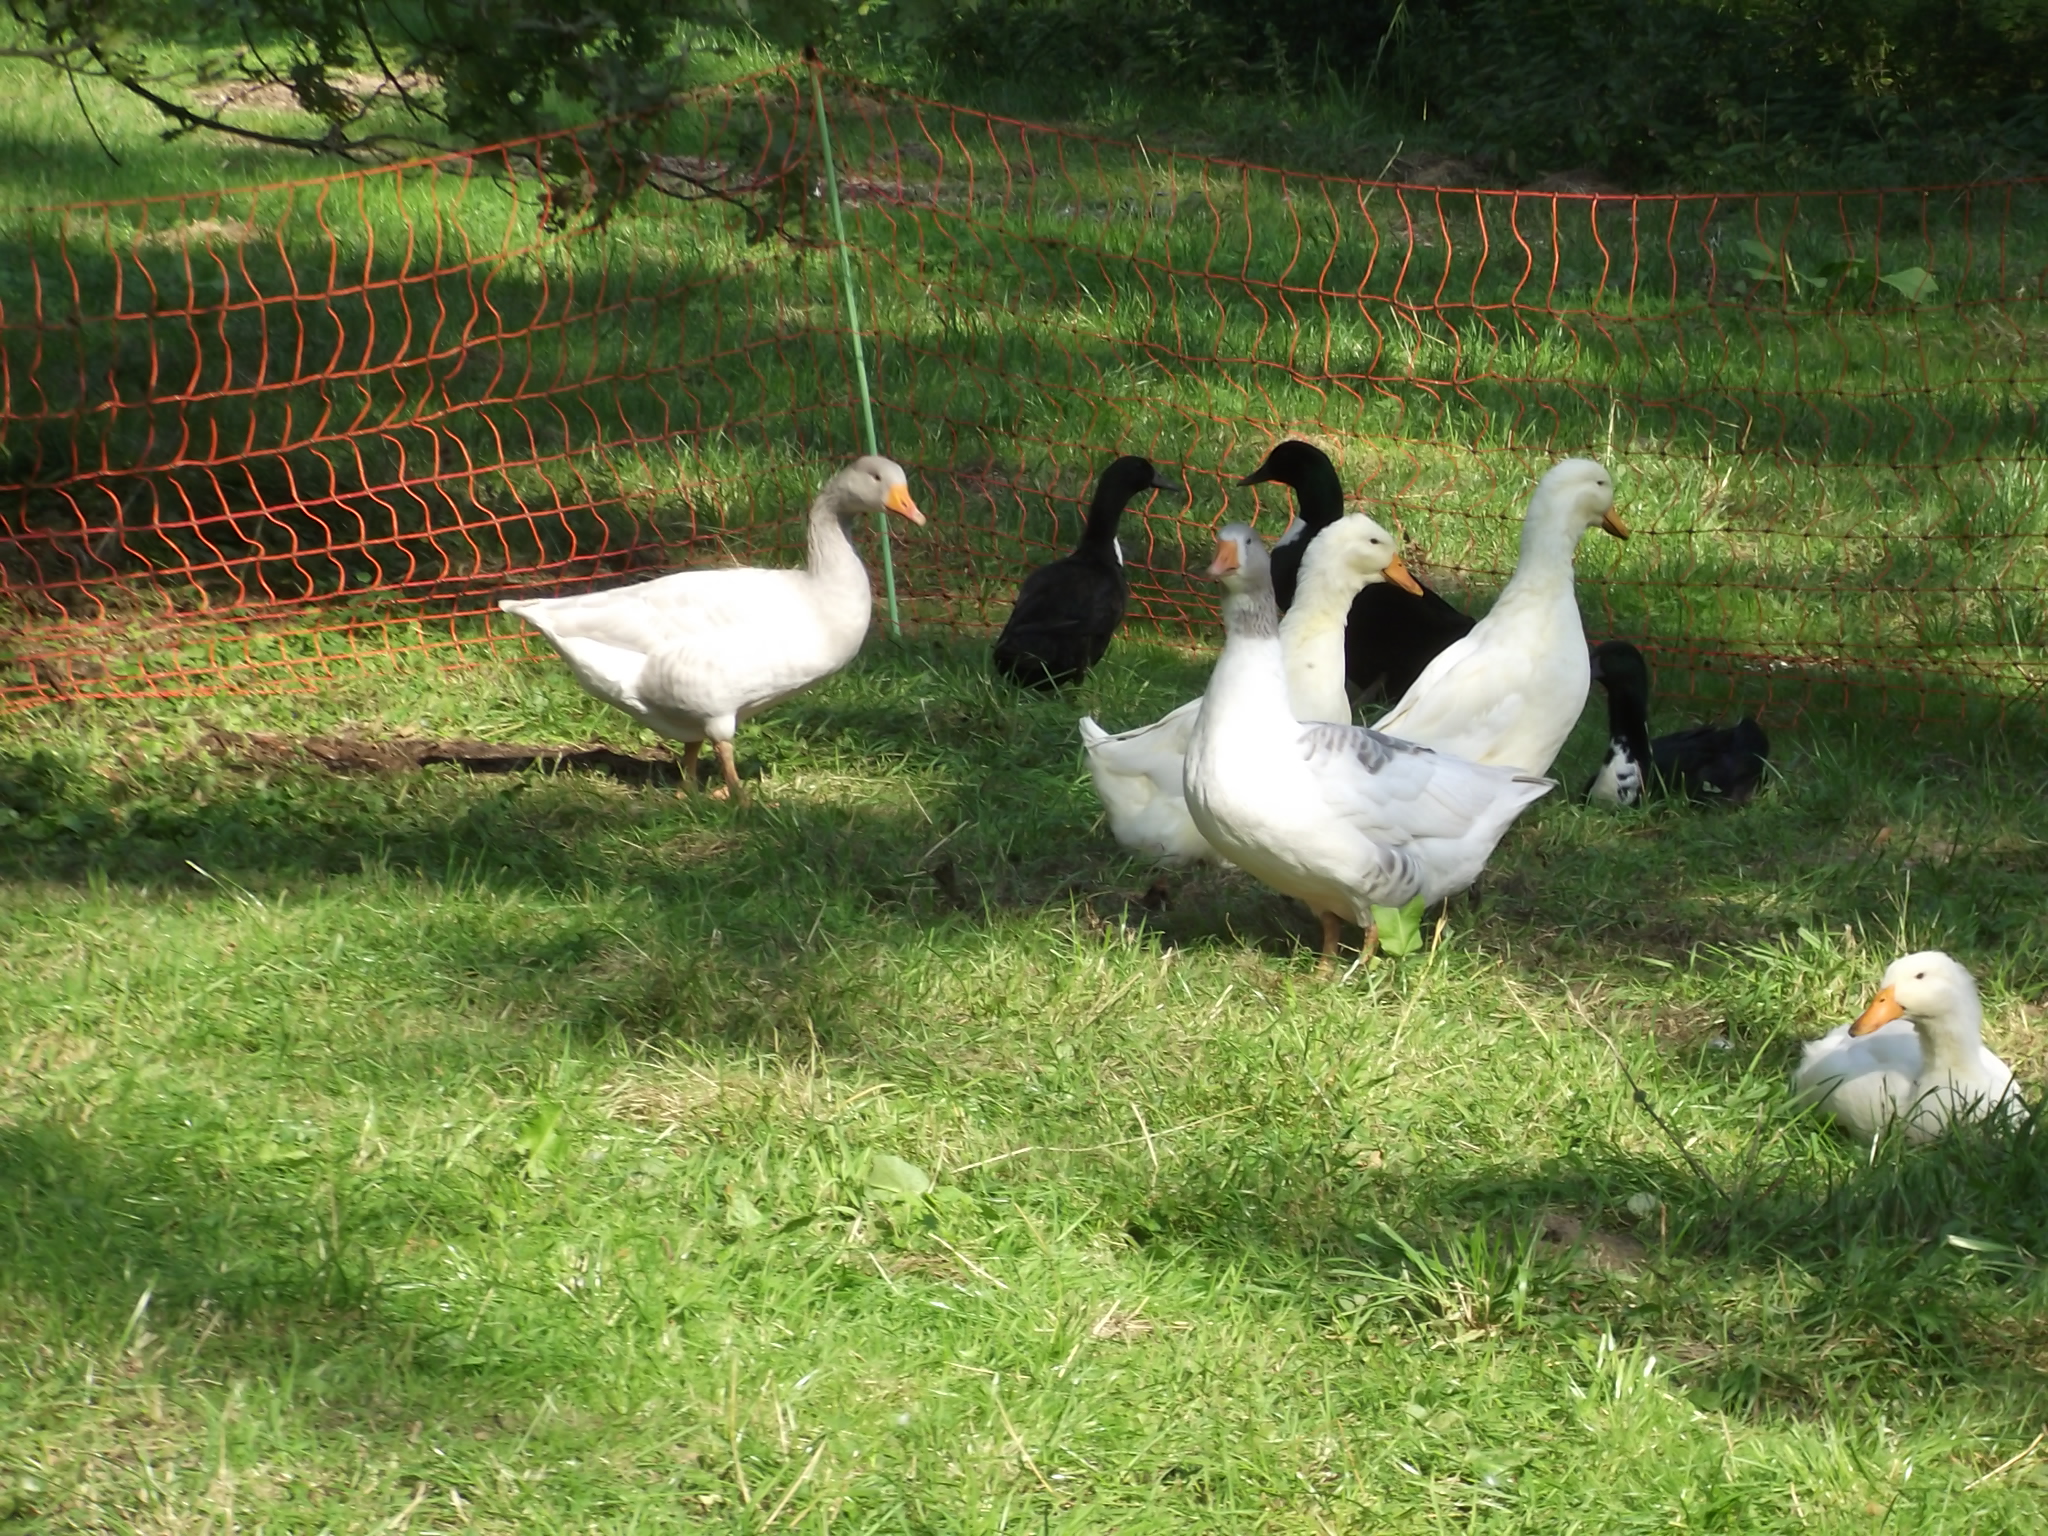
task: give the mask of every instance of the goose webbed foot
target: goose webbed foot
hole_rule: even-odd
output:
[[[1323,929],[1323,938],[1320,957],[1316,972],[1318,976],[1327,975],[1335,962],[1341,937],[1342,919],[1335,913],[1326,911],[1319,914]]]
[[[723,787],[711,791],[714,799],[729,799],[736,804],[740,802],[742,794],[740,781],[736,768],[733,746],[731,740],[720,740],[713,745],[724,781]]]

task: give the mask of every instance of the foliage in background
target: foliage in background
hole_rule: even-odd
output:
[[[1691,179],[1780,176],[1885,150],[1909,166],[1933,137],[1947,136],[1981,159],[2038,161],[2048,154],[2048,0],[1471,0],[1379,0],[1338,8],[1285,0],[1252,9],[1228,0],[984,0],[955,9],[940,49],[958,74],[986,79],[1028,77],[1049,89],[1100,90],[1105,82],[1144,93],[1291,95],[1320,82],[1367,93],[1399,123],[1436,123],[1464,150],[1521,179],[1582,165],[1636,185]]]
[[[656,106],[678,87],[698,36],[708,29],[741,29],[789,50],[834,37],[847,22],[874,11],[873,0],[605,0],[397,0],[200,0],[181,6],[158,0],[5,0],[18,29],[12,38],[0,31],[0,57],[30,57],[80,77],[109,80],[163,112],[171,133],[213,129],[290,147],[345,154],[377,149],[392,136],[365,131],[364,120],[379,101],[397,102],[418,131],[478,144]],[[265,132],[227,119],[189,91],[223,81],[282,87],[324,127],[297,135]],[[925,0],[897,0],[907,24],[915,24]],[[196,72],[186,67],[194,46],[202,52]]]

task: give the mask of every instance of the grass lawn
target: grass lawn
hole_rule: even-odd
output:
[[[1165,909],[1098,826],[1071,727],[1084,707],[1117,724],[1148,718],[1200,685],[1199,663],[1134,641],[1071,701],[1019,698],[985,680],[976,646],[874,641],[856,666],[741,735],[756,802],[742,809],[588,774],[338,776],[312,763],[245,766],[200,729],[631,738],[552,667],[368,676],[307,699],[17,715],[0,750],[8,823],[0,853],[0,1275],[0,1528],[26,1530],[1364,1531],[1426,1529],[2023,1530],[2048,1494],[2044,1159],[2032,1136],[1968,1139],[1910,1155],[1849,1145],[1786,1112],[1782,1083],[1798,1043],[1858,1009],[1890,957],[1921,944],[1951,947],[1985,984],[1992,1041],[2038,1085],[2048,1058],[2039,743],[1906,739],[1820,717],[1780,740],[1781,780],[1742,814],[1601,813],[1552,797],[1523,821],[1430,953],[1315,980],[1307,916],[1237,875],[1172,875]],[[1561,766],[1576,781],[1599,747],[1590,716]],[[1631,1102],[1632,1076],[1690,1154]]]
[[[787,543],[789,509],[851,441],[832,272],[688,212],[632,213],[581,244],[534,242],[496,182],[424,212],[386,181],[53,220],[30,203],[168,193],[326,169],[190,139],[162,146],[142,112],[88,92],[113,170],[61,98],[10,67],[0,297],[9,379],[4,622],[32,631],[0,678],[11,700],[219,685],[229,649],[304,693],[63,702],[0,716],[0,1532],[1370,1532],[1445,1529],[2031,1530],[2048,1495],[2048,1157],[2025,1128],[1906,1152],[1850,1145],[1785,1104],[1796,1045],[1859,1010],[1896,954],[1950,948],[1984,985],[1991,1042],[2037,1091],[2048,1071],[2041,296],[2048,223],[2039,189],[1988,202],[1746,204],[1685,229],[1664,300],[1616,287],[1636,239],[1608,204],[1458,204],[1413,188],[1345,206],[1330,186],[1112,147],[1048,159],[1046,135],[850,110],[932,199],[855,202],[887,437],[933,520],[897,544],[913,631],[742,733],[743,808],[590,773],[338,773],[250,733],[635,742],[556,665],[497,658],[458,622],[428,651],[414,599],[481,609],[501,585]],[[1662,671],[1660,715],[1768,701],[1780,778],[1741,814],[1595,812],[1555,795],[1526,816],[1423,954],[1316,979],[1307,915],[1234,874],[1154,874],[1109,841],[1079,760],[1075,716],[1136,725],[1198,691],[1206,663],[1159,635],[1215,636],[1182,567],[1274,434],[1318,432],[1463,601],[1491,600],[1534,469],[1567,450],[1606,454],[1638,537],[1581,551],[1589,627],[1642,640]],[[1155,618],[1073,696],[1024,699],[989,682],[973,627],[1072,517],[1111,444],[1174,463],[1197,494],[1130,527],[1134,574]],[[241,605],[318,590],[391,628],[250,639]],[[372,508],[377,477],[491,452],[429,507]],[[327,432],[327,352],[346,334],[372,434]],[[1942,304],[1917,305],[1863,266],[1879,214],[1890,249],[1939,276]],[[1559,767],[1576,790],[1601,746],[1596,708]],[[408,231],[481,255],[422,276]],[[310,511],[287,475],[312,466],[341,476]],[[400,408],[429,374],[447,409],[426,422]],[[366,285],[345,303],[322,289],[330,258]]]

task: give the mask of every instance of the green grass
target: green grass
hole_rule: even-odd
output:
[[[240,768],[207,750],[198,725],[576,740],[623,730],[548,666],[363,677],[306,700],[47,711],[0,747],[9,816],[0,885],[1,1119],[0,1506],[15,1529],[1062,1531],[1568,1529],[2025,1529],[2048,1485],[2028,1446],[2048,1409],[2043,1158],[2033,1137],[1967,1138],[1916,1154],[1851,1146],[1788,1113],[1782,1084],[1797,1044],[1857,1009],[1892,955],[1928,943],[1954,949],[1984,982],[1993,1040],[2035,1085],[2048,1065],[2040,891],[2048,833],[2031,746],[1905,740],[1837,719],[1779,741],[1780,780],[1746,813],[1611,815],[1552,799],[1519,825],[1431,953],[1316,980],[1307,917],[1238,876],[1175,875],[1163,914],[1138,901],[1153,875],[1107,841],[1073,743],[1072,718],[1147,719],[1200,684],[1199,663],[1133,642],[1072,700],[1020,699],[986,681],[977,647],[875,643],[855,667],[742,733],[746,809],[580,775],[337,777],[315,766]],[[1632,1100],[1622,1062],[1700,1164],[1698,1173]],[[1598,748],[1590,719],[1561,767],[1574,780]]]
[[[1540,469],[1565,452],[1606,458],[1639,538],[1600,554],[1598,628],[1636,637],[1704,699],[1758,691],[1791,710],[1846,682],[1873,708],[1962,719],[2039,699],[2048,480],[2038,441],[2048,203],[2032,184],[1963,193],[1564,202],[1360,185],[1243,168],[905,103],[837,102],[884,439],[938,516],[901,568],[912,617],[972,629],[997,620],[1021,570],[1072,533],[1087,483],[1112,448],[1143,449],[1187,477],[1194,500],[1146,508],[1129,535],[1143,615],[1169,636],[1196,638],[1212,610],[1182,572],[1218,517],[1261,505],[1233,484],[1281,434],[1320,434],[1363,503],[1390,518],[1447,592],[1482,607],[1511,568],[1518,511]],[[219,661],[178,647],[240,646],[245,618],[308,598],[461,619],[440,643],[472,649],[506,583],[578,580],[716,555],[787,556],[795,504],[856,441],[845,334],[827,261],[757,242],[729,207],[644,200],[594,235],[540,231],[535,184],[442,169],[0,220],[12,416],[0,454],[24,536],[0,547],[20,619],[114,617],[127,633],[47,626],[0,682],[9,700],[145,691],[153,670],[195,687]],[[708,94],[666,128],[671,147],[715,159],[779,153],[809,131],[801,97],[772,83],[762,98]],[[221,174],[189,144],[150,153],[140,109],[94,102],[129,166],[106,190],[208,186]],[[84,183],[90,145],[46,91],[35,144]],[[1938,283],[1918,305],[1878,279],[1920,266]],[[1856,276],[1814,277],[1856,257]]]
[[[1112,147],[1047,159],[1048,138],[847,110],[845,155],[938,184],[930,204],[852,210],[872,289],[884,430],[933,522],[896,545],[917,640],[888,644],[742,734],[759,800],[743,810],[576,774],[362,776],[221,758],[204,728],[572,741],[630,735],[558,670],[495,656],[478,611],[508,581],[788,548],[791,508],[854,440],[829,269],[746,241],[723,212],[639,209],[590,240],[536,243],[499,188],[415,206],[386,178],[354,201],[278,192],[185,204],[172,221],[270,219],[274,243],[161,231],[134,203],[73,227],[76,297],[0,268],[10,374],[8,582],[44,585],[3,679],[11,697],[73,699],[0,725],[0,1530],[1000,1532],[2029,1528],[2044,1496],[2044,1163],[2032,1133],[1961,1138],[1921,1154],[1849,1146],[1785,1106],[1795,1045],[1858,1009],[1896,953],[1945,946],[1985,984],[1993,1042],[2034,1086],[2048,1068],[2048,812],[2039,796],[2043,462],[2032,432],[2048,254],[2038,193],[2015,193],[1996,247],[1978,207],[1938,201],[1884,226],[1969,309],[1725,281],[1699,242],[1760,233],[1808,272],[1869,238],[1877,214],[1743,203],[1678,246],[1665,299],[1619,290],[1611,209],[1550,232],[1520,209],[1402,195],[1339,210],[1328,187]],[[1782,777],[1738,816],[1539,805],[1423,955],[1317,981],[1305,915],[1235,875],[1174,875],[1163,912],[1099,826],[1072,720],[1150,720],[1201,687],[1208,598],[1184,570],[1272,435],[1313,429],[1455,595],[1490,600],[1534,469],[1566,450],[1607,456],[1638,538],[1581,551],[1588,627],[1640,639],[1659,661],[1661,721],[1729,700],[1766,707]],[[1074,698],[1020,699],[986,681],[978,643],[942,633],[992,616],[1114,446],[1177,462],[1197,494],[1126,529],[1145,625]],[[4,248],[47,258],[56,227],[32,203],[167,194],[318,169],[190,139],[161,146],[138,110],[88,95],[112,170],[63,99],[7,65]],[[358,394],[280,361],[265,399],[181,402],[143,367],[141,335],[215,389],[258,348],[361,346]],[[137,467],[200,514],[88,559]],[[397,507],[364,492],[397,469],[480,452],[489,471]],[[212,477],[181,457],[186,427],[281,450]],[[508,259],[437,275],[401,252],[407,228]],[[324,631],[246,623],[266,595],[321,595]],[[284,300],[328,261],[408,288]],[[384,430],[340,447],[311,407],[368,411]],[[113,490],[54,496],[77,445]],[[1365,237],[1414,221],[1399,283]],[[1556,309],[1501,308],[1535,264]],[[324,464],[340,479],[313,510],[284,493]],[[1582,783],[1601,734],[1588,719],[1560,771]],[[115,277],[159,294],[111,322]],[[1913,731],[1943,714],[1998,729]]]

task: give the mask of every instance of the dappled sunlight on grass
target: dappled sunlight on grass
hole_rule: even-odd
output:
[[[1746,1522],[1859,1521],[1866,1505],[2016,1523],[2041,1494],[2032,1462],[1969,1486],[2022,1448],[2042,1405],[2043,1160],[2031,1132],[1964,1136],[1922,1153],[1854,1147],[1789,1112],[1782,1085],[1798,1043],[1856,1010],[1891,955],[1924,943],[1952,947],[1984,981],[1991,1041],[2037,1086],[2048,1073],[2038,899],[2048,828],[2026,764],[1994,744],[1787,732],[1766,794],[1736,815],[1538,805],[1424,954],[1318,981],[1303,919],[1240,875],[1148,870],[1106,840],[1079,761],[1073,718],[1150,719],[1201,683],[1199,661],[1133,641],[1070,697],[1019,697],[987,681],[978,645],[875,643],[856,666],[741,732],[746,807],[580,773],[355,775],[220,754],[191,716],[65,711],[0,751],[10,810],[0,937],[8,987],[4,1333],[19,1382],[0,1414],[42,1490],[23,1506],[83,1529],[140,1505],[145,1459],[181,1519],[221,1511],[228,1466],[240,1521],[308,1506],[385,1520],[421,1488],[505,1526],[552,1519],[744,1530],[773,1508],[877,1531],[1001,1516],[1052,1529],[1402,1528],[1491,1513],[1541,1525],[1742,1508]],[[627,740],[555,670],[514,666],[219,710],[229,728]],[[1589,721],[1560,768],[1574,782],[1599,746]],[[1684,1151],[1630,1096],[1637,1082]]]

